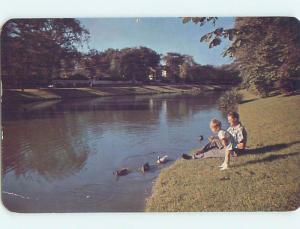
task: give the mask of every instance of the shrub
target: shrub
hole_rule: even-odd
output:
[[[223,112],[236,111],[237,109],[238,104],[240,103],[242,99],[242,95],[239,93],[237,89],[233,89],[233,90],[225,92],[219,99],[218,102],[219,107]]]
[[[294,83],[291,79],[285,78],[281,78],[283,79],[280,79],[277,83],[279,90],[280,88],[281,93],[286,94],[284,95],[289,95],[293,93],[295,89]]]
[[[260,96],[265,97],[269,96],[271,92],[275,90],[274,87],[274,82],[266,77],[260,76],[254,81],[254,87]]]

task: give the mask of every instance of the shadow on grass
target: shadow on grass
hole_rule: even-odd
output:
[[[51,93],[64,99],[75,98],[80,98],[93,97],[97,97],[97,95],[96,94],[91,92],[92,91],[85,90],[81,90],[76,88],[72,88],[64,89],[57,88],[53,89],[43,89],[43,91],[45,91],[49,93]]]
[[[282,154],[273,154],[261,159],[248,161],[247,162],[236,165],[233,167],[239,167],[251,164],[263,163],[266,162],[271,162],[275,160],[289,158],[287,157],[299,155],[300,153],[300,152],[292,152],[294,153]]]
[[[281,150],[296,144],[300,143],[300,141],[294,141],[294,142],[278,144],[266,146],[261,147],[253,149],[247,149],[243,152],[241,156],[246,155],[250,155],[250,154],[254,155],[263,154],[269,152]],[[233,167],[238,167],[243,166],[249,164],[253,164],[267,162],[271,162],[278,159],[284,159],[290,156],[295,156],[300,154],[300,152],[292,152],[294,153],[277,154],[273,154],[268,156],[261,159],[248,161],[244,163],[235,166]]]
[[[273,145],[265,146],[257,148],[251,149],[245,149],[245,150],[242,155],[251,154],[263,154],[272,151],[276,151],[292,146],[292,145],[300,143],[300,141],[293,141],[295,142],[285,143],[277,144]]]
[[[298,91],[294,91],[289,94],[284,95],[284,97],[288,97],[298,95],[300,95],[300,90]]]
[[[259,98],[255,98],[253,99],[243,100],[240,102],[239,103],[239,104],[243,104],[257,100]]]

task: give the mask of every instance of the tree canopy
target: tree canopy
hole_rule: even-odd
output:
[[[78,20],[74,19],[11,19],[2,27],[1,42],[1,55],[2,59],[1,64],[2,74],[2,78],[5,84],[20,84],[20,87],[24,87],[25,84],[32,83],[39,81],[47,82],[52,77],[53,73],[59,69],[61,65],[61,60],[67,60],[71,57],[73,58],[78,56],[77,46],[87,41],[89,32],[82,26]]]
[[[1,63],[2,77],[4,87],[10,87],[19,88],[43,86],[48,85],[52,79],[91,79],[147,81],[151,79],[161,80],[167,82],[183,82],[187,83],[191,82],[204,83],[225,83],[226,79],[232,82],[236,82],[237,71],[228,71],[228,68],[205,65],[201,65],[195,62],[192,56],[173,52],[170,52],[163,55],[147,47],[128,47],[121,49],[114,49],[110,48],[104,51],[92,49],[86,53],[78,51],[79,46],[88,42],[89,36],[89,31],[83,27],[79,21],[75,19],[14,19],[7,22],[2,28],[1,45],[1,55],[2,59]],[[190,19],[201,24],[201,23],[210,22],[214,23],[218,18],[206,18],[204,19]],[[163,78],[163,70],[168,74]]]
[[[163,56],[163,60],[165,61],[165,67],[172,79],[173,80],[177,82],[184,81],[189,77],[189,70],[191,66],[195,63],[192,57],[188,55],[184,55],[177,53],[172,53],[170,52]]]
[[[124,75],[125,78],[133,80],[139,80],[143,81],[148,78],[150,68],[154,68],[154,69],[158,67],[160,63],[160,55],[155,52],[154,50],[144,47],[140,47],[138,48],[129,48],[123,49],[119,52],[121,53],[120,58],[120,71],[122,75]]]
[[[210,48],[219,45],[223,39],[230,39],[230,46],[224,51],[223,56],[228,56],[233,57],[240,71],[243,81],[243,85],[248,88],[253,89],[263,95],[267,95],[272,91],[290,82],[291,90],[293,89],[292,83],[295,78],[299,78],[300,46],[300,23],[296,18],[286,17],[236,17],[234,28],[225,28],[219,27],[201,37],[200,42],[207,42]],[[201,26],[210,21],[216,22],[217,18],[210,18],[202,17],[198,18],[184,17],[182,23],[192,22]]]

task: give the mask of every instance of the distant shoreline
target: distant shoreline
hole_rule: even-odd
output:
[[[46,88],[24,89],[24,92],[20,89],[3,89],[2,101],[4,104],[9,103],[19,104],[26,103],[42,101],[57,100],[62,100],[84,98],[106,97],[111,96],[139,95],[163,94],[164,93],[189,94],[199,94],[204,92],[213,91],[221,91],[229,89],[232,85],[205,85],[193,84],[183,85],[177,84],[179,85],[149,85],[127,86],[116,86],[94,87],[70,88]]]

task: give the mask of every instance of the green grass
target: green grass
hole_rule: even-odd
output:
[[[241,119],[247,130],[249,136],[248,145],[249,149],[247,154],[234,158],[231,162],[231,168],[226,171],[219,171],[218,167],[222,162],[223,158],[215,158],[200,160],[179,160],[169,167],[163,170],[155,182],[151,196],[146,200],[146,211],[270,211],[285,211],[294,210],[299,207],[300,199],[300,141],[299,137],[300,129],[299,120],[300,108],[300,95],[286,97],[282,96],[277,96],[266,98],[258,98],[244,91],[244,101],[239,107]],[[228,180],[222,180],[223,177],[228,177]]]

